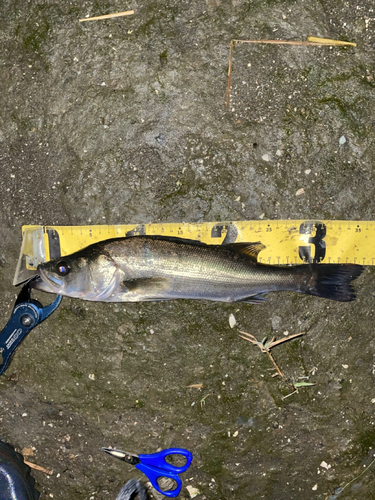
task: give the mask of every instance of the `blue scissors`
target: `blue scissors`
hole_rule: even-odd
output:
[[[39,302],[31,298],[31,284],[34,279],[38,279],[38,277],[34,277],[25,283],[18,296],[10,318],[7,324],[0,333],[0,375],[4,373],[7,368],[16,349],[25,338],[29,332],[52,314],[61,302],[62,296],[58,295],[52,303],[45,307]]]
[[[146,475],[156,490],[160,493],[168,497],[177,497],[181,491],[182,483],[179,474],[185,472],[190,466],[193,456],[188,450],[180,448],[169,448],[153,454],[141,454],[139,455],[111,448],[107,448],[103,447],[102,450],[109,454],[134,466]],[[162,490],[158,484],[158,478],[165,477],[173,479],[178,484],[174,489],[166,490]],[[167,462],[166,457],[176,455],[185,457],[186,461],[184,465],[179,467]]]

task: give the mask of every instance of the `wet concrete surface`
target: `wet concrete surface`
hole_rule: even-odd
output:
[[[3,1],[0,6],[1,39],[0,122],[0,236],[0,305],[5,326],[18,291],[12,284],[24,224],[98,224],[263,219],[375,219],[374,158],[375,12],[370,0],[339,2],[211,0],[121,3],[117,2]],[[194,455],[180,498],[191,498],[187,485],[199,490],[196,500],[263,499],[373,499],[375,466],[366,470],[374,458],[375,434],[374,347],[373,332],[374,296],[373,269],[368,267],[356,283],[357,300],[347,305],[288,293],[274,294],[266,305],[222,304],[189,301],[137,304],[96,304],[66,298],[56,313],[29,335],[16,354],[10,368],[0,380],[0,434],[31,460],[54,473],[33,472],[43,498],[82,500],[114,499],[123,483],[132,477],[142,478],[136,470],[103,454],[102,445],[147,453],[171,446],[187,447]],[[311,35],[357,42],[357,48],[238,46],[234,50],[230,110],[224,109],[230,39],[304,39]],[[316,383],[292,395],[290,385],[273,376],[275,370],[268,356],[238,337],[237,326],[260,338],[308,331],[308,335],[274,349],[274,358],[289,380]],[[131,9],[136,10],[133,17],[79,24],[78,18]],[[235,329],[229,326],[230,313],[238,320]],[[40,293],[37,297],[46,304],[51,297]],[[187,387],[193,384],[205,384],[202,389]]]

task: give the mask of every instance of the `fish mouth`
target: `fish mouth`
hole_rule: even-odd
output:
[[[38,266],[37,271],[38,275],[32,284],[32,288],[34,288],[38,290],[57,294],[61,293],[61,289],[63,284],[61,280],[48,276],[46,274],[40,266]]]

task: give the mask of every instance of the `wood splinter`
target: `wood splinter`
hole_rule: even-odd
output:
[[[51,475],[53,474],[53,470],[44,468],[44,467],[38,465],[28,461],[24,460],[24,463],[30,467],[32,469],[40,471],[46,474],[47,475]]]

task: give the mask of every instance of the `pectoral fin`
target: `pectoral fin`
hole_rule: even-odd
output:
[[[269,300],[263,295],[265,294],[256,294],[258,295],[253,295],[245,298],[239,301],[240,302],[242,302],[252,304],[260,304],[265,302]]]
[[[151,278],[140,278],[124,281],[123,280],[122,285],[127,291],[140,295],[151,296],[154,294],[156,297],[160,292],[165,291],[170,288],[170,282],[168,278],[149,277]]]

